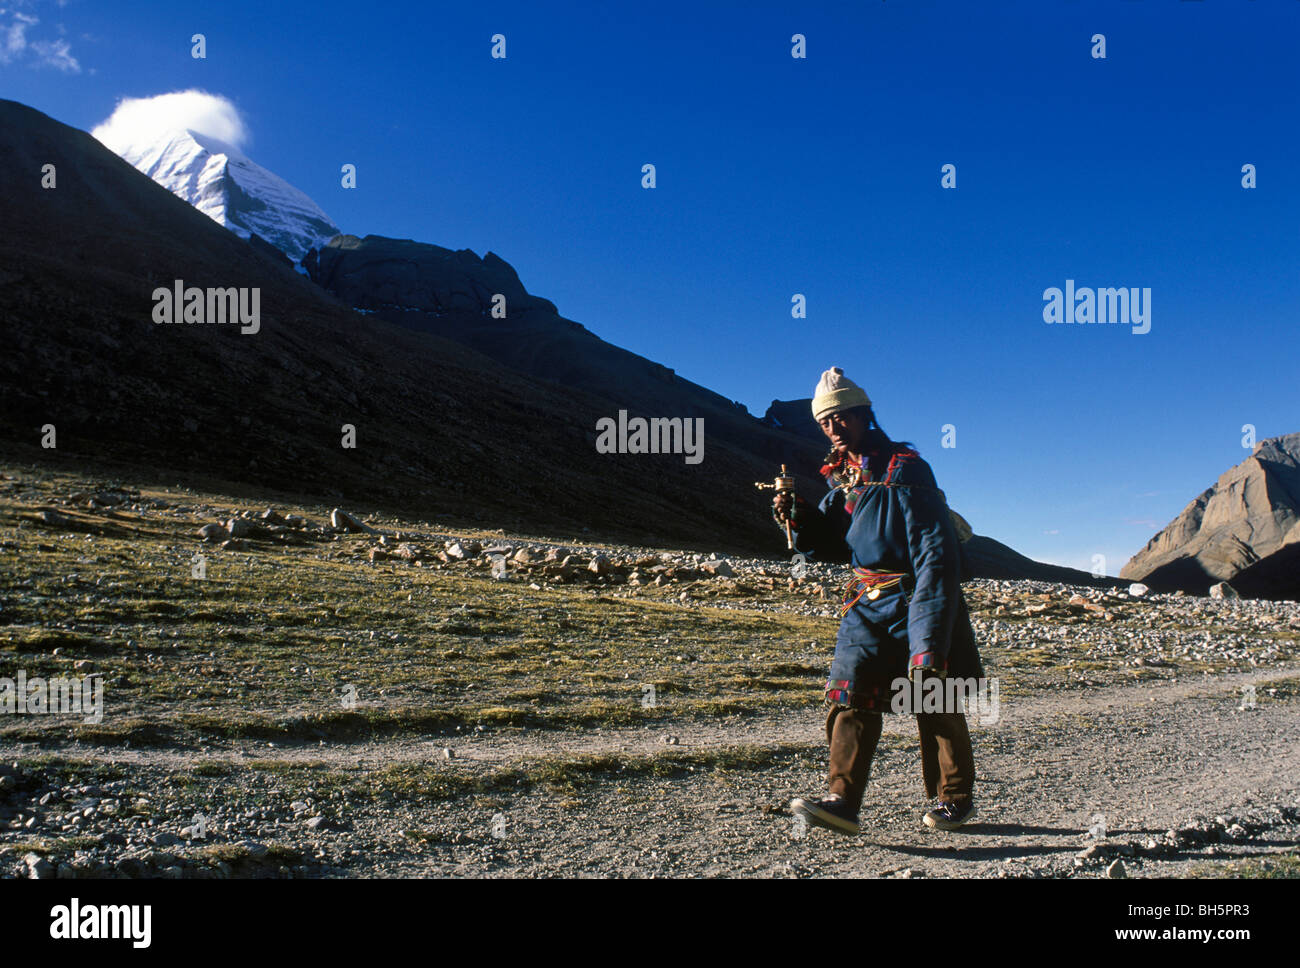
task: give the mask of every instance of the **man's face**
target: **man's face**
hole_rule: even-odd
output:
[[[859,447],[866,429],[866,422],[860,412],[852,411],[839,411],[825,416],[819,420],[819,424],[836,452],[842,454],[847,451],[859,453]]]

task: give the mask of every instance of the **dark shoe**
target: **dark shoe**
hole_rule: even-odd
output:
[[[793,813],[805,816],[810,823],[844,834],[857,835],[860,831],[856,811],[852,811],[840,795],[832,794],[820,800],[797,798],[791,801],[790,808]]]
[[[977,812],[972,799],[963,803],[941,802],[937,808],[929,811],[924,815],[923,820],[926,825],[932,828],[943,830],[954,830],[962,826],[975,817]]]

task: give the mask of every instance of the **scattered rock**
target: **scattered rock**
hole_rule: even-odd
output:
[[[348,533],[376,533],[375,529],[365,524],[347,512],[335,507],[331,512],[330,518],[331,526],[336,530]]]
[[[51,863],[36,853],[28,853],[23,858],[28,870],[28,878],[33,879],[53,879],[56,874],[56,869]]]
[[[228,537],[229,533],[224,525],[217,523],[210,523],[200,528],[198,534],[205,542],[216,542]]]
[[[479,554],[481,547],[477,542],[463,542],[456,540],[445,542],[444,551],[448,558],[459,560],[472,559]]]
[[[226,529],[232,539],[245,539],[255,537],[260,533],[261,529],[254,522],[241,518],[231,518],[226,523]]]
[[[243,847],[247,852],[250,858],[257,860],[262,860],[268,855],[269,849],[266,845],[250,840],[245,840],[240,842],[239,846]]]

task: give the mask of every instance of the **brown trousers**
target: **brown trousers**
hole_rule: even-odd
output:
[[[923,779],[927,796],[954,802],[968,801],[972,798],[975,774],[973,753],[964,713],[920,713],[916,715],[920,737]],[[883,728],[883,714],[833,704],[828,713],[826,726],[829,745],[829,792],[840,794],[855,810],[860,807],[868,781],[872,760]]]

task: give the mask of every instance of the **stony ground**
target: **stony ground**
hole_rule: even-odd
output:
[[[11,465],[0,470],[0,677],[75,677],[103,682],[103,716],[0,714],[0,876],[894,876],[1033,877],[1296,876],[1300,871],[1300,605],[1153,595],[1025,582],[972,581],[965,586],[989,676],[998,680],[999,708],[970,715],[979,773],[979,820],[957,834],[926,831],[914,721],[888,716],[857,839],[802,828],[786,809],[789,798],[821,790],[826,760],[819,692],[833,642],[839,569],[493,533],[303,505],[284,495],[203,493],[141,481],[95,480]]]

